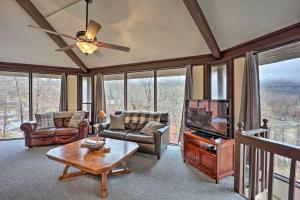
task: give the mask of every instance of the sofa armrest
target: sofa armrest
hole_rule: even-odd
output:
[[[159,129],[154,132],[155,146],[156,156],[157,154],[158,159],[160,159],[161,152],[166,149],[169,143],[169,126],[167,125]]]
[[[29,147],[30,149],[31,145],[31,140],[30,133],[36,130],[37,125],[35,121],[27,121],[29,122],[22,123],[20,127],[20,130],[24,132],[25,146]]]
[[[157,132],[161,134],[161,135],[166,134],[167,134],[168,130],[169,130],[169,126],[167,125],[155,131]]]
[[[81,140],[82,139],[87,137],[89,130],[89,124],[88,120],[83,120],[79,123],[78,127]]]
[[[98,130],[99,125],[102,125],[104,129],[108,129],[110,125],[110,123],[108,122],[104,122],[106,123],[101,123],[93,125],[93,127],[97,129]]]
[[[25,135],[30,133],[34,131],[36,129],[37,125],[35,121],[28,121],[30,122],[25,122],[21,124],[20,128],[25,134]]]

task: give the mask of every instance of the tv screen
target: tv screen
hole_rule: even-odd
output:
[[[207,133],[226,138],[231,138],[230,123],[229,108],[229,100],[189,100],[185,103],[187,104],[186,121],[186,126],[190,128],[203,131]]]

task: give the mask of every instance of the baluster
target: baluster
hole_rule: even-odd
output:
[[[250,167],[250,172],[249,177],[250,175],[250,182],[249,180],[250,185],[249,192],[250,190],[250,195],[249,195],[251,200],[255,200],[256,192],[256,175],[257,171],[256,164],[257,166],[256,162],[257,158],[256,160],[256,148],[252,146],[250,148],[250,154],[251,158]]]
[[[288,200],[294,200],[295,198],[295,191],[296,175],[296,160],[294,159],[291,160],[290,174],[289,189]]]
[[[268,185],[268,200],[272,200],[273,190],[273,181],[274,165],[274,153],[270,152],[269,166],[269,170]]]

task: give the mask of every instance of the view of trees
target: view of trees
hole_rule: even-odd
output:
[[[300,146],[300,80],[299,76],[300,70],[300,58],[298,58],[260,66],[260,71],[261,109],[261,117],[269,120],[269,124],[271,127],[271,138],[277,141]],[[289,175],[290,160],[289,159],[277,156],[275,163],[275,171],[278,173],[288,177]],[[300,167],[298,163],[297,178],[300,182]]]
[[[178,139],[180,129],[184,99],[185,83],[185,69],[176,69],[172,70],[162,70],[158,71],[157,84],[158,91],[157,92],[157,102],[158,110],[162,112],[168,112],[170,116],[170,143],[178,143]]]
[[[159,70],[157,73],[157,110],[161,112],[168,112],[170,115],[171,130],[170,131],[170,143],[177,143],[182,113],[182,109],[184,97],[185,68],[182,69],[170,70]],[[153,71],[144,72],[130,73],[128,75],[128,93],[127,91],[128,110],[137,110],[154,111],[154,75]],[[105,76],[105,89],[107,113],[114,113],[115,110],[120,110],[124,109],[124,75],[120,74],[121,75],[109,75]]]
[[[122,74],[118,74],[120,75],[108,75],[104,76],[105,81],[104,81],[106,100],[106,110],[107,114],[112,114],[117,110],[123,110],[124,108],[124,75]]]
[[[128,110],[139,110],[154,111],[154,73],[153,71],[149,71],[147,72],[142,72],[132,73],[128,74],[128,93],[127,91]]]
[[[33,74],[33,86],[32,90],[33,106],[33,114],[35,113],[56,112],[59,110],[60,94],[61,78],[59,75],[51,75]]]
[[[18,138],[23,137],[23,135],[19,128],[21,123],[29,120],[29,74],[23,73],[1,72],[0,75],[0,87],[2,94],[0,97],[0,138]],[[59,106],[60,90],[60,76],[51,76],[51,77],[43,75],[43,76],[37,74],[33,76],[33,86],[32,90],[33,106],[33,113],[39,112],[43,112],[58,111]]]
[[[23,137],[19,130],[19,127],[21,123],[29,119],[29,81],[28,74],[16,73],[6,73],[0,72],[0,88],[1,92],[0,101],[0,138],[15,138]]]

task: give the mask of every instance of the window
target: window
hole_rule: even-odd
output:
[[[154,111],[154,72],[152,71],[147,71],[145,72],[128,73],[128,77],[127,75],[128,81],[127,80],[128,87],[127,98],[128,104],[127,106],[128,110],[139,110]]]
[[[1,91],[0,100],[0,139],[17,138],[22,138],[23,134],[19,128],[22,122],[29,120],[29,75],[25,73],[0,72],[0,87]]]
[[[60,75],[40,74],[33,74],[32,79],[32,95],[33,103],[32,101],[33,114],[38,113],[51,112],[55,112],[59,111],[60,95],[61,80],[61,76]]]
[[[227,64],[222,64],[218,65],[215,65],[211,66],[211,99],[226,99],[227,97],[226,90],[227,90],[226,65]]]
[[[285,143],[300,146],[300,76],[299,78],[300,70],[300,43],[295,43],[286,46],[259,53],[260,69],[259,67],[260,83],[261,107],[261,117],[269,120],[269,124],[271,127],[271,139]],[[289,177],[290,160],[279,156],[275,157],[275,172],[284,176]],[[297,180],[300,181],[300,167],[298,163],[297,176]]]
[[[124,103],[124,74],[116,74],[114,75],[105,75],[104,78],[105,95],[106,99],[106,110],[107,114],[112,114],[117,110],[122,110],[125,108]]]
[[[92,86],[92,77],[90,76],[83,76],[82,79],[82,110],[88,112],[89,114],[89,119],[91,122],[92,118],[92,112],[91,114],[92,108],[92,89],[91,84]]]
[[[178,143],[178,137],[180,129],[182,113],[184,99],[185,83],[185,78],[186,68],[181,69],[159,70],[157,72],[157,103],[158,111],[164,112],[168,112],[170,116],[170,143]]]

